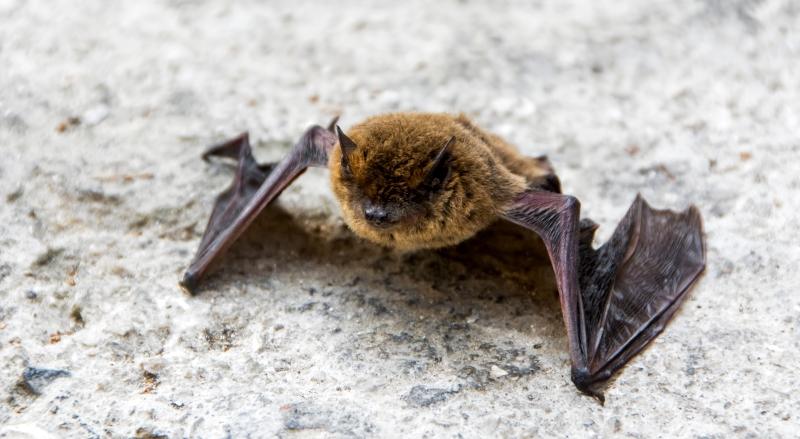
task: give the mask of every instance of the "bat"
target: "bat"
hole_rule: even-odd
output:
[[[293,180],[311,166],[329,167],[331,188],[340,205],[344,221],[355,234],[376,244],[408,251],[452,246],[469,238],[499,219],[510,221],[541,236],[553,267],[564,321],[567,330],[571,365],[571,380],[580,391],[603,402],[603,389],[609,379],[663,330],[706,265],[701,215],[694,205],[682,212],[654,209],[638,195],[608,241],[597,249],[592,244],[597,224],[588,219],[580,220],[580,203],[575,197],[561,193],[561,184],[546,156],[528,158],[499,136],[483,130],[462,114],[393,113],[371,117],[352,127],[346,135],[334,120],[327,128],[311,126],[280,162],[260,166],[253,158],[247,134],[209,148],[202,158],[225,157],[239,161],[232,185],[218,196],[197,252],[180,283],[187,292],[194,293],[213,262],[220,257],[257,217]]]

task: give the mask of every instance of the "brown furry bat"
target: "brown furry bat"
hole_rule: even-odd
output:
[[[693,207],[682,213],[654,210],[638,196],[608,242],[596,250],[591,245],[596,225],[589,220],[579,221],[580,204],[574,197],[560,194],[560,183],[547,159],[525,157],[498,136],[483,131],[463,115],[396,113],[372,117],[353,127],[347,136],[333,121],[328,130],[318,126],[308,129],[286,158],[276,164],[258,165],[253,159],[246,134],[208,150],[204,156],[225,156],[239,160],[234,184],[218,198],[197,253],[180,285],[193,292],[213,260],[224,252],[272,200],[309,166],[328,166],[331,183],[347,224],[358,235],[380,245],[406,250],[452,246],[467,239],[500,218],[533,230],[542,238],[552,261],[569,340],[573,382],[580,390],[602,400],[601,386],[662,330],[704,267],[705,259],[700,213]]]

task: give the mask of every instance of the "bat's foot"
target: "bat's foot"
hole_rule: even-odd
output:
[[[557,193],[561,193],[561,184],[559,178],[553,173],[548,173],[550,174],[543,175],[529,182],[529,188],[534,189]]]

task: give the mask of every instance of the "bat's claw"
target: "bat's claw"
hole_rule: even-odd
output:
[[[340,115],[336,114],[334,117],[330,122],[327,127],[327,130],[332,133],[335,133],[335,129],[339,119],[340,119]]]

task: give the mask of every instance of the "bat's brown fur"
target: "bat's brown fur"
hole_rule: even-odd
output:
[[[546,159],[525,157],[503,139],[479,128],[463,115],[416,113],[395,113],[372,117],[352,127],[347,136],[358,146],[347,157],[349,172],[342,167],[342,146],[335,147],[328,162],[333,190],[340,203],[345,221],[356,234],[379,244],[404,250],[442,247],[456,244],[472,236],[495,220],[517,194],[532,186],[540,187],[555,178]],[[451,137],[456,139],[449,149],[450,172],[440,191],[420,197],[419,188],[436,155]],[[405,213],[403,221],[390,228],[375,227],[364,218],[364,201],[376,203],[395,203]],[[421,201],[409,203],[415,197]]]

